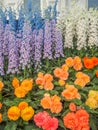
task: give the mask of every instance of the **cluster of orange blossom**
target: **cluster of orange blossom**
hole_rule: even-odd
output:
[[[78,91],[78,90],[74,85],[70,85],[66,84],[66,87],[64,91],[63,89],[62,96],[64,97],[68,100],[71,100],[76,98],[79,99],[81,98],[81,96]]]
[[[82,72],[77,72],[76,74],[76,78],[77,78],[74,82],[75,85],[79,85],[81,87],[85,87],[86,84],[90,82],[90,77],[86,74]]]
[[[39,87],[40,89],[51,90],[54,88],[54,84],[52,83],[53,79],[53,76],[50,74],[45,74],[44,76],[44,74],[40,72],[38,75],[37,79],[36,80],[36,84],[40,86]]]
[[[15,96],[19,98],[25,97],[28,92],[32,90],[33,84],[33,79],[26,79],[24,80],[20,83],[18,79],[16,78],[14,78],[12,82],[12,86],[13,86],[15,90],[14,91]]]
[[[19,119],[21,117],[24,121],[28,121],[33,117],[34,113],[34,109],[30,106],[29,106],[27,102],[21,102],[17,105],[19,106],[13,106],[9,108],[7,114],[8,114],[8,118],[11,120],[15,121]]]
[[[45,109],[51,109],[49,110],[53,113],[57,113],[61,112],[62,108],[63,108],[62,105],[61,100],[60,102],[61,98],[59,96],[55,95],[50,97],[50,95],[49,94],[45,94],[44,96],[45,97],[41,99],[41,106]]]

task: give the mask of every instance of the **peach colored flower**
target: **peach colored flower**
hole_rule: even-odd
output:
[[[69,109],[73,112],[75,112],[77,108],[75,104],[74,103],[70,103],[69,105]]]
[[[70,57],[66,59],[65,62],[68,67],[72,67],[74,65],[74,61],[72,57]]]
[[[76,130],[76,128],[77,128],[79,123],[77,117],[76,119],[76,114],[72,112],[69,112],[68,114],[64,116],[63,120],[65,127],[71,129],[72,130]]]
[[[78,56],[74,57],[74,63],[73,68],[77,71],[81,70],[83,66],[81,60],[82,59]]]
[[[50,109],[51,107],[52,102],[51,101],[51,97],[49,96],[45,96],[45,97],[41,99],[41,106],[45,109]]]
[[[86,84],[85,81],[81,78],[77,78],[74,82],[75,85],[78,85],[83,88],[83,86],[84,88]]]
[[[55,102],[57,103],[54,102],[53,104],[53,101],[50,109],[52,113],[60,113],[63,107],[62,108],[62,103],[60,102]]]
[[[79,93],[78,94],[78,89],[73,86],[75,85],[67,85],[66,89],[62,92],[62,96],[63,96],[68,100],[75,99],[76,98],[80,99],[81,97]]]
[[[60,79],[58,82],[60,86],[64,86],[65,85],[65,81]]]
[[[70,74],[66,71],[63,71],[62,69],[60,76],[58,77],[62,80],[67,80],[69,75]]]
[[[67,65],[65,64],[63,64],[61,68],[65,71],[68,71],[69,69]]]
[[[54,87],[53,83],[49,81],[45,83],[44,88],[46,90],[52,90]]]
[[[56,68],[54,71],[54,73],[55,77],[59,78],[62,72],[62,69],[60,68]]]
[[[20,102],[18,105],[18,108],[21,110],[26,109],[24,108],[28,107],[28,103],[23,101],[24,102]]]
[[[52,113],[57,113],[61,112],[61,111],[63,107],[62,108],[62,103],[60,102],[61,98],[59,96],[55,95],[51,97],[51,103],[52,101],[51,108],[50,109]]]
[[[15,77],[12,82],[12,86],[15,88],[19,87],[19,80]]]
[[[45,79],[42,77],[38,77],[36,80],[36,84],[39,85],[44,85],[45,83]]]
[[[45,82],[49,82],[53,81],[53,76],[50,74],[45,74],[44,76]]]

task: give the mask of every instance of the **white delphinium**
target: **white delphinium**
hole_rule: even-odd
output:
[[[57,26],[56,24],[58,31],[59,29],[62,33],[62,35],[65,35],[65,31],[66,25],[65,24],[66,18],[66,14],[60,14],[57,18]]]
[[[74,26],[74,22],[72,17],[69,17],[68,19],[67,17],[66,24],[65,34],[64,39],[65,37],[64,46],[66,48],[73,48],[73,40],[75,31],[73,30],[75,29]]]
[[[93,46],[97,46],[98,48],[98,16],[96,15],[96,11],[92,10],[90,10],[89,13],[89,24],[88,37],[88,45],[91,49]]]
[[[86,11],[83,10],[82,12],[84,13],[80,13],[80,15],[77,20],[76,26],[76,30],[77,42],[77,50],[86,49],[87,45],[87,37],[88,23],[88,18],[86,14],[87,14]]]

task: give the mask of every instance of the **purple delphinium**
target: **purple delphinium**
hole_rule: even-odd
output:
[[[22,32],[20,31],[18,32],[16,32],[16,44],[18,51],[20,50],[20,46],[22,41]]]
[[[4,32],[3,24],[0,20],[0,75],[4,75],[4,62],[3,49],[3,38],[4,34],[3,36]]]
[[[30,22],[26,22],[24,23],[23,32],[23,36],[22,41],[20,47],[20,57],[19,62],[20,60],[20,66],[22,69],[23,70],[26,68],[24,67],[29,68],[30,68],[31,64],[31,50],[32,48],[30,43],[32,36],[31,38],[31,34],[32,30],[31,32],[31,27],[29,23]]]
[[[59,56],[64,57],[63,48],[63,46],[62,35],[60,31],[56,30],[56,39],[55,46],[54,50],[55,50],[54,58],[58,58],[61,57]]]
[[[3,50],[3,54],[4,56],[8,56],[8,52],[9,54],[8,49],[9,42],[10,36],[9,38],[10,30],[10,25],[8,23],[5,28],[4,35]]]
[[[35,49],[34,58],[35,68],[39,68],[41,64],[42,52],[43,38],[43,30],[41,28],[35,38]]]
[[[18,73],[19,62],[18,61],[18,57],[19,59],[17,52],[18,54],[17,49],[15,37],[15,33],[12,31],[10,31],[9,36],[10,37],[9,40],[9,44],[8,48],[9,52],[8,59],[8,69],[7,73],[10,74],[8,73],[15,74],[17,71]]]
[[[31,60],[33,61],[34,60],[35,50],[35,41],[37,33],[37,30],[33,30],[32,34],[31,35],[32,37],[30,41],[31,49]]]
[[[44,47],[43,58],[46,59],[44,58],[52,59],[52,45],[51,32],[51,22],[47,19],[46,21],[45,19],[45,24],[44,37]]]
[[[51,33],[52,35],[51,36],[53,45],[56,41],[56,22],[53,18],[53,20],[51,20]]]

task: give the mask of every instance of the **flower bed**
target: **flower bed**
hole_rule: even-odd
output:
[[[83,129],[90,130],[90,128],[93,130],[97,130],[98,128],[97,122],[98,108],[98,86],[97,88],[98,80],[98,58],[96,57],[90,57],[92,58],[87,57],[81,58],[79,56],[75,56],[73,57],[63,58],[61,62],[59,62],[60,64],[53,65],[52,67],[48,66],[48,70],[44,68],[40,72],[32,74],[32,76],[27,76],[27,78],[20,77],[18,74],[17,77],[15,77],[10,75],[9,77],[6,76],[7,80],[2,78],[2,81],[0,81],[0,120],[1,124],[0,125],[0,129],[9,130],[9,129],[14,130],[26,130],[28,129],[33,130],[31,129],[38,130],[42,129],[45,130],[52,130],[50,129],[57,130],[62,130],[69,129],[74,130],[72,129],[78,130]]]

